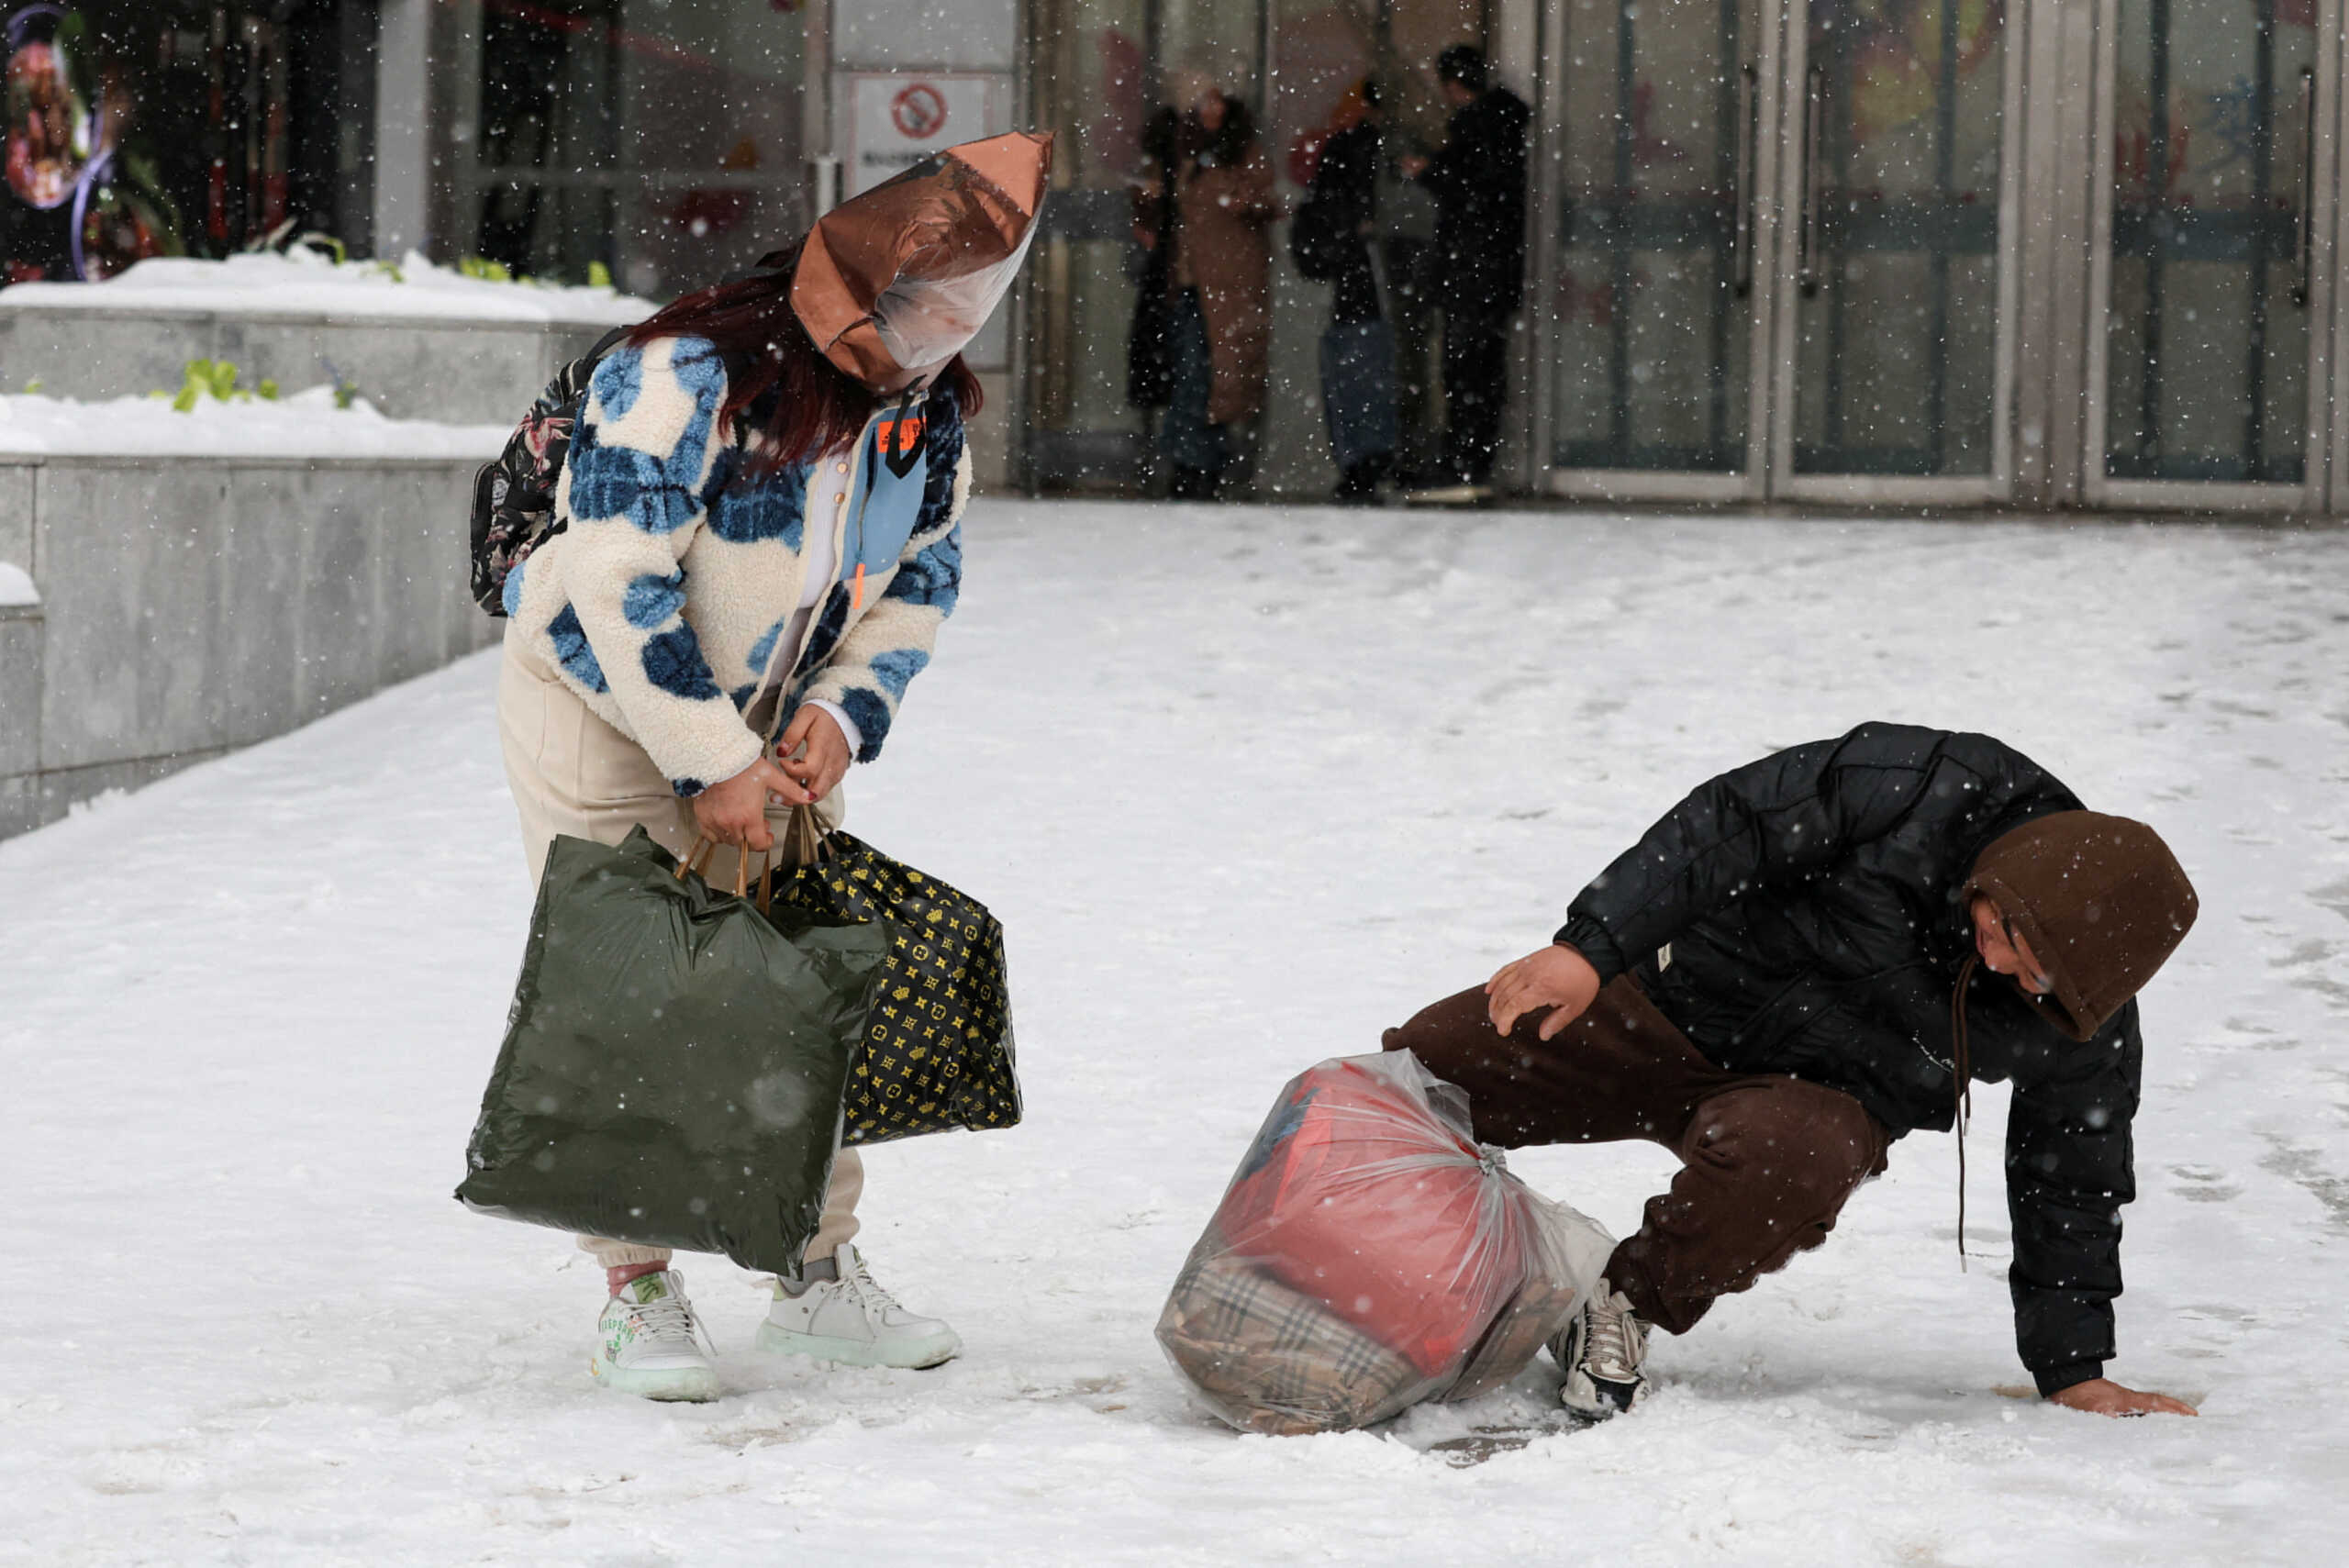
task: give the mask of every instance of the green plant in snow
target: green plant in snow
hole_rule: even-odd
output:
[[[597,288],[609,289],[614,287],[613,275],[608,266],[601,261],[590,261],[587,272],[588,286]]]
[[[513,272],[505,264],[491,259],[475,255],[461,257],[457,269],[465,276],[487,282],[508,283],[516,281]]]
[[[251,392],[238,389],[239,370],[233,362],[223,360],[195,359],[185,361],[183,384],[176,395],[157,391],[149,395],[158,398],[170,397],[173,410],[191,414],[206,395],[217,401],[278,400],[281,393],[277,381],[264,377]]]

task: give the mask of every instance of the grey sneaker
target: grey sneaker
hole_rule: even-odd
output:
[[[1550,1346],[1553,1355],[1566,1375],[1559,1390],[1560,1402],[1573,1413],[1595,1422],[1634,1408],[1648,1396],[1650,1383],[1643,1371],[1648,1327],[1633,1315],[1628,1299],[1601,1278],[1596,1289]]]
[[[795,1289],[778,1278],[768,1315],[758,1329],[755,1343],[762,1352],[800,1355],[852,1365],[922,1369],[937,1366],[959,1353],[962,1341],[945,1322],[909,1311],[876,1283],[854,1246],[843,1242]]]

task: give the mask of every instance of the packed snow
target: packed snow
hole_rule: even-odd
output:
[[[241,316],[325,317],[349,320],[427,318],[489,321],[627,325],[649,316],[658,304],[604,287],[482,278],[433,263],[413,250],[396,263],[336,260],[317,250],[298,247],[284,253],[239,254],[218,261],[176,258],[148,259],[101,283],[36,283],[15,285],[0,295],[0,309],[95,309],[182,313],[228,310]]]
[[[0,560],[0,607],[19,607],[37,606],[41,601],[38,588],[28,572],[15,563]]]
[[[2349,534],[2199,527],[1485,515],[979,502],[968,518],[968,589],[881,761],[849,781],[855,831],[986,899],[1007,923],[1030,1119],[1012,1132],[925,1139],[871,1151],[863,1242],[883,1283],[962,1331],[963,1357],[920,1374],[763,1362],[747,1350],[764,1295],[720,1259],[681,1263],[723,1351],[719,1403],[657,1407],[593,1388],[584,1369],[603,1282],[563,1236],[472,1216],[448,1197],[500,1032],[530,902],[493,731],[494,651],[0,847],[0,1061],[15,1113],[0,1157],[17,1273],[0,1325],[0,1563],[1013,1563],[2182,1564],[2337,1562],[2349,1538]],[[2199,883],[2201,923],[2144,997],[2148,1051],[2114,1377],[2197,1402],[2200,1418],[2106,1421],[2036,1401],[2013,1353],[1998,1173],[2005,1091],[1976,1093],[1968,1269],[1955,1258],[1956,1147],[1945,1135],[1906,1139],[1828,1242],[1653,1352],[1659,1394],[1638,1414],[1584,1430],[1557,1412],[1547,1358],[1485,1401],[1412,1412],[1386,1430],[1294,1440],[1236,1437],[1190,1402],[1149,1333],[1166,1288],[1278,1086],[1313,1060],[1375,1050],[1382,1029],[1547,940],[1575,890],[1687,788],[1723,767],[1878,717],[1991,730],[2053,767],[2094,806],[2152,819]],[[1527,1150],[1512,1168],[1621,1232],[1673,1167],[1660,1148]]]
[[[322,384],[278,397],[201,395],[184,412],[167,396],[126,397],[92,402],[32,395],[0,395],[0,454],[223,457],[490,459],[501,451],[512,433],[511,425],[455,425],[387,417],[362,397],[339,407],[335,389]]]

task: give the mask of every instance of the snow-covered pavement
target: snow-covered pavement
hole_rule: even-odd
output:
[[[1030,1119],[1015,1132],[898,1143],[871,1153],[864,1243],[883,1281],[964,1335],[963,1358],[927,1374],[762,1363],[746,1350],[763,1296],[720,1259],[683,1264],[725,1355],[720,1403],[661,1408],[598,1393],[584,1372],[602,1282],[562,1237],[473,1217],[449,1198],[507,1001],[529,900],[492,728],[493,653],[0,847],[0,1184],[14,1271],[0,1318],[0,1563],[896,1563],[2317,1564],[2349,1554],[2349,535],[2167,526],[1886,523],[979,503],[968,522],[968,591],[880,764],[852,778],[852,827],[988,900],[1007,923]],[[2115,1376],[2199,1401],[2200,1418],[2106,1422],[2017,1397],[1998,1171],[2005,1092],[1976,1095],[1970,1273],[1957,1268],[1954,1141],[1911,1137],[1828,1244],[1656,1351],[1664,1387],[1639,1416],[1585,1431],[1551,1422],[1548,1362],[1480,1405],[1414,1412],[1391,1433],[1241,1440],[1191,1407],[1149,1337],[1165,1287],[1279,1084],[1545,940],[1575,889],[1684,789],[1721,767],[1875,717],[1991,730],[2031,752],[2097,806],[2154,821],[2202,890],[2202,922],[2146,996],[2147,1073]],[[1516,1169],[1620,1231],[1671,1167],[1660,1149],[1528,1151]],[[1516,1448],[1475,1442],[1474,1429],[1532,1421],[1561,1427]]]

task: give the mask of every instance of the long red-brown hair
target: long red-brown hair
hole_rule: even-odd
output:
[[[684,295],[634,328],[626,341],[640,347],[661,337],[697,337],[712,343],[728,368],[727,395],[719,411],[722,425],[774,393],[750,464],[752,473],[802,462],[859,435],[879,401],[874,392],[838,368],[818,350],[790,304],[790,285],[800,250],[796,244],[763,261],[759,272]],[[980,381],[959,353],[934,379],[934,385],[950,392],[964,419],[977,413],[985,400]]]

